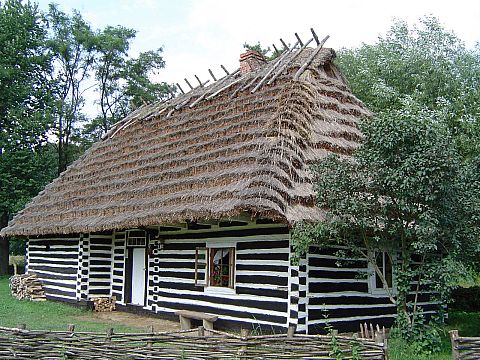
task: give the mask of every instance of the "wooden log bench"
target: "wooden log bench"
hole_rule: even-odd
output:
[[[202,320],[204,328],[208,330],[213,330],[213,324],[218,318],[218,316],[204,313],[185,310],[179,310],[174,313],[179,316],[180,324],[182,330],[187,330],[192,328],[191,320],[193,319],[198,320]]]

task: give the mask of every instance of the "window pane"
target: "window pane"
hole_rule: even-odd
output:
[[[392,283],[393,285],[392,278],[392,263],[390,258],[387,253],[384,253],[385,263],[384,273],[385,277],[387,283],[389,288],[392,288]]]
[[[210,251],[210,285],[213,286],[225,287],[229,287],[231,283],[230,279],[232,274],[231,267],[231,255],[230,257],[231,249],[229,248],[211,248]]]
[[[384,271],[383,252],[380,252],[376,253],[376,264],[378,267],[381,273],[384,274]],[[382,281],[380,277],[376,271],[375,273],[375,287],[378,289],[382,289],[383,287]]]

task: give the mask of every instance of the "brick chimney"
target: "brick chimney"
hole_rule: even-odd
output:
[[[263,66],[267,62],[263,55],[256,51],[252,50],[248,50],[248,51],[240,55],[240,68],[241,74],[246,74],[255,71]]]

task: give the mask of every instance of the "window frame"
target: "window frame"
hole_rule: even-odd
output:
[[[146,248],[148,243],[147,234],[146,230],[140,229],[128,229],[130,230],[126,230],[126,247],[128,248],[141,247]]]
[[[195,286],[207,286],[208,284],[208,260],[209,256],[208,253],[208,248],[206,247],[196,247],[195,252],[195,265],[194,278]],[[199,280],[199,265],[203,265],[204,280]],[[200,256],[199,256],[201,251],[205,251],[204,262],[200,264]]]
[[[227,288],[234,289],[235,281],[235,262],[236,258],[235,253],[235,247],[209,247],[208,250],[208,279],[207,283],[208,287],[223,288]],[[214,257],[214,250],[228,250],[228,286],[212,285],[212,274]],[[225,265],[220,265],[223,266]]]
[[[224,294],[235,294],[236,280],[235,282],[236,274],[236,243],[220,241],[207,241],[206,246],[202,247],[196,247],[195,252],[195,286],[202,286],[205,292]],[[211,285],[211,272],[214,253],[212,250],[217,250],[220,249],[229,249],[229,286],[221,286]],[[204,250],[206,254],[205,264],[201,263],[199,253]],[[199,273],[203,267],[205,274],[205,278],[202,280],[199,279]]]
[[[391,271],[392,285],[388,289],[388,290],[383,287],[383,283],[377,284],[377,276],[374,265],[369,261],[368,264],[369,275],[368,280],[369,293],[374,294],[381,295],[396,294],[397,289],[396,288],[395,279],[393,270],[396,259],[394,256],[390,257],[387,251],[375,251],[372,255],[373,259],[376,261],[377,254],[382,253],[382,268],[381,268],[384,278],[386,273],[386,259],[390,258],[389,263],[391,267]]]

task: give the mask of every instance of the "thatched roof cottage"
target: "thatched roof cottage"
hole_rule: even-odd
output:
[[[328,312],[330,322],[339,328],[356,327],[359,320],[392,321],[396,309],[374,279],[358,279],[358,271],[370,272],[366,259],[356,259],[353,269],[337,268],[335,253],[314,248],[297,264],[292,263],[291,226],[300,220],[317,221],[323,219],[324,211],[316,207],[308,166],[330,154],[349,155],[358,145],[362,135],[357,128],[358,119],[369,115],[368,110],[350,91],[340,71],[334,63],[335,52],[318,45],[316,49],[297,43],[274,61],[267,63],[259,53],[249,51],[241,55],[239,69],[210,84],[204,83],[172,100],[139,108],[122,121],[30,202],[2,231],[2,235],[28,237],[28,269],[43,279],[49,298],[73,302],[84,301],[97,296],[116,296],[118,303],[125,308],[138,308],[159,314],[172,314],[181,309],[218,315],[218,324],[265,325],[283,328],[296,323],[298,331],[315,332],[324,324],[323,308]]]

